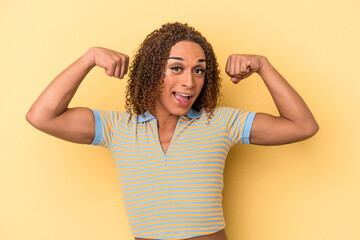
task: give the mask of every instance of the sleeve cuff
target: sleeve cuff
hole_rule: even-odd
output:
[[[245,123],[242,136],[241,138],[241,142],[244,144],[250,144],[250,134],[254,118],[256,114],[256,112],[249,112],[245,120]]]
[[[103,130],[101,122],[101,118],[100,113],[96,110],[92,110],[93,113],[95,118],[95,136],[93,140],[89,145],[93,145],[97,146],[98,145],[102,142],[103,142],[103,135],[102,137]]]

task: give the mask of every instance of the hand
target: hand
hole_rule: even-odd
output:
[[[231,81],[236,84],[242,80],[250,76],[252,73],[260,71],[263,65],[263,60],[264,62],[265,57],[256,55],[250,55],[234,54],[229,56],[227,61],[225,70],[227,74],[231,77]]]
[[[92,47],[94,48],[90,48],[88,52],[91,60],[92,66],[97,66],[101,67],[105,69],[105,73],[109,76],[116,77],[120,79],[122,79],[127,72],[128,71],[129,59],[128,55],[117,52],[109,49],[98,47]]]

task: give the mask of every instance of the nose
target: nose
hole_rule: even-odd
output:
[[[189,88],[193,88],[195,85],[194,76],[193,78],[193,73],[190,71],[186,72],[186,75],[185,73],[182,79],[182,83],[181,81],[182,86]]]

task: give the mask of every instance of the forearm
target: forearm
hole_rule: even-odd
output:
[[[302,98],[271,64],[269,62],[264,56],[261,61],[262,61],[262,66],[258,73],[262,78],[272,97],[279,112],[280,116],[293,122],[301,126],[308,128],[319,128],[310,110]]]
[[[46,120],[57,117],[58,116],[67,110],[69,104],[81,83],[90,70],[94,67],[89,54],[89,50],[57,76],[41,94],[33,104],[30,109],[27,116],[28,120],[31,119],[36,119],[37,121]]]

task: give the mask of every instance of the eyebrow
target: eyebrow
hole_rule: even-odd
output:
[[[177,60],[184,61],[184,59],[180,57],[170,57],[167,59]],[[199,59],[198,61],[199,63],[204,62],[206,62],[206,60],[204,59]]]

